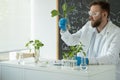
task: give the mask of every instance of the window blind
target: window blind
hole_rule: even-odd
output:
[[[25,43],[30,39],[31,19],[30,6],[31,8],[30,4],[30,0],[0,0],[0,53],[11,51],[19,50],[24,49],[25,49]]]

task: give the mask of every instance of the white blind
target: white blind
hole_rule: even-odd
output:
[[[30,8],[31,10],[30,6],[31,8],[30,4],[30,0],[0,0],[0,52],[14,51],[15,50],[25,49],[25,46],[24,46],[26,42],[30,39],[30,35],[31,19],[31,13]]]

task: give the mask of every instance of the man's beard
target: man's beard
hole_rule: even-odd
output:
[[[94,22],[91,22],[91,26],[94,28],[99,26],[101,24],[102,20],[101,18],[96,21]]]

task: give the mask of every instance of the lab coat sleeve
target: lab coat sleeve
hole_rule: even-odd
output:
[[[87,30],[89,25],[90,25],[90,22],[87,22],[82,28],[75,33],[71,34],[68,30],[64,32],[62,30],[60,33],[61,35],[61,39],[69,46],[73,46],[79,44],[81,40],[81,36],[86,33]]]
[[[109,46],[106,52],[104,54],[106,55],[98,57],[94,58],[89,58],[89,63],[92,64],[118,64],[120,57],[119,58],[120,50],[120,32],[112,36],[112,39],[110,43],[109,42]]]
[[[71,34],[68,30],[64,32],[61,31],[60,34],[61,32],[61,38],[68,46],[72,46],[77,45],[80,41],[80,37],[82,32],[81,31],[80,29],[77,33]]]

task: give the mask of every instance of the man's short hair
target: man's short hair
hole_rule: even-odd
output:
[[[109,18],[110,12],[110,4],[106,1],[92,1],[94,2],[90,3],[90,7],[94,5],[98,5],[102,8],[101,9],[105,10],[108,14],[107,18],[108,16]]]

